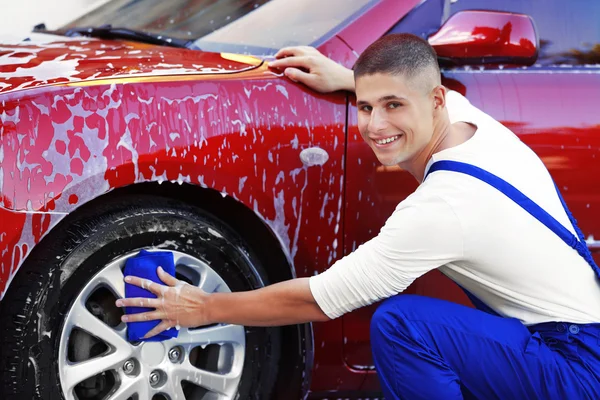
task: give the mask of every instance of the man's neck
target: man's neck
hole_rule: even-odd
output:
[[[449,120],[445,119],[434,125],[434,135],[429,143],[418,156],[411,160],[410,165],[401,165],[401,167],[410,172],[418,182],[423,182],[426,167],[433,155],[444,150],[460,145],[470,139],[476,131],[476,127],[466,122],[458,122],[450,125]]]

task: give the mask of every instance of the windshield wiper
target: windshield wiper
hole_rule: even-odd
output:
[[[159,34],[150,33],[126,28],[115,28],[110,25],[104,25],[97,27],[78,27],[69,29],[63,32],[49,32],[44,29],[43,31],[50,33],[59,33],[68,37],[85,36],[107,39],[125,39],[140,42],[159,45],[181,48],[188,48],[193,44],[194,40],[188,40],[175,38]]]

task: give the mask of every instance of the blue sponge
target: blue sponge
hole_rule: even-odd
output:
[[[164,271],[175,277],[175,267],[173,254],[169,251],[151,252],[142,249],[138,255],[127,259],[124,271],[125,276],[131,275],[151,280],[164,286],[157,273],[157,269],[160,265]],[[142,339],[143,336],[159,324],[160,320],[152,321],[129,322],[127,332],[129,341],[162,341],[177,337],[179,331],[175,328],[172,328],[148,339]],[[157,296],[151,292],[140,287],[131,284],[125,283],[125,294],[126,298],[144,297],[149,298],[156,298]],[[133,307],[125,307],[125,314],[133,314],[155,310],[151,308]]]

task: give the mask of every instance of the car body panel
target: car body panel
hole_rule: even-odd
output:
[[[34,40],[0,43],[0,93],[8,92],[51,84],[97,80],[107,78],[194,74],[222,74],[239,72],[252,69],[261,64],[262,60],[255,57],[210,53],[185,49],[131,42],[99,40],[92,38],[67,38],[58,36],[33,34]]]
[[[232,196],[264,217],[279,236],[292,260],[296,255],[304,234],[297,225],[290,225],[290,220],[310,217],[320,219],[320,213],[334,216],[329,222],[333,227],[340,218],[345,112],[345,96],[339,95],[316,97],[263,68],[242,80],[214,81],[105,84],[81,87],[53,87],[42,90],[28,90],[3,97],[1,114],[5,115],[2,134],[3,207],[17,211],[67,213],[90,200],[113,189],[141,182],[165,180],[207,186]],[[322,166],[306,167],[299,157],[300,150],[318,146],[329,153],[329,160]],[[332,245],[334,241],[324,231],[324,246],[310,245],[311,258],[322,253],[323,265],[337,255]],[[312,205],[322,198],[316,211],[303,210],[305,202]],[[259,106],[267,103],[274,104],[267,113]],[[308,266],[297,266],[299,273],[309,273]]]

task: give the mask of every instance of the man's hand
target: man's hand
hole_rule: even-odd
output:
[[[307,46],[301,46],[297,47],[289,47],[281,49],[275,56],[277,60],[270,62],[269,66],[275,68],[284,70],[284,74],[291,80],[305,84],[312,89],[322,93],[327,93],[342,90],[354,91],[354,83],[353,72],[323,55],[317,49]]]
[[[118,299],[115,304],[119,307],[140,307],[155,308],[155,311],[124,315],[121,321],[128,322],[162,320],[160,324],[143,337],[149,338],[175,326],[184,327],[196,327],[216,323],[223,323],[250,326],[278,326],[317,321],[328,321],[329,319],[320,308],[313,297],[309,285],[309,278],[297,278],[271,285],[260,289],[230,293],[207,293],[197,287],[190,285],[171,276],[159,267],[158,276],[166,285],[161,285],[146,279],[132,276],[125,277],[126,282],[148,290],[156,295],[157,299],[141,298]]]
[[[174,278],[159,267],[158,276],[164,282],[166,286],[158,284],[149,280],[133,276],[124,277],[126,282],[148,290],[156,295],[157,299],[147,298],[138,298],[120,299],[115,303],[119,307],[141,307],[156,308],[153,311],[135,314],[129,314],[122,317],[122,322],[130,322],[156,320],[162,320],[160,324],[146,334],[143,338],[149,338],[173,327],[195,327],[212,323],[207,319],[206,304],[209,295],[201,289]]]

